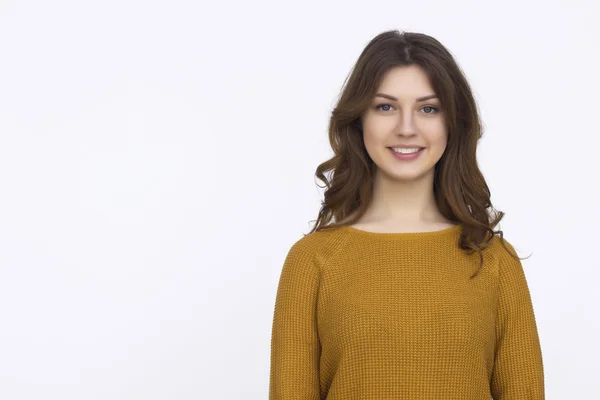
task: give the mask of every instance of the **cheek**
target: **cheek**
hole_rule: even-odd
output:
[[[445,145],[447,138],[447,131],[445,126],[442,121],[431,121],[431,123],[423,127],[422,132],[427,136],[427,140],[431,143],[437,146],[441,145]]]
[[[436,146],[445,146],[447,142],[447,137],[445,133],[441,133],[437,135],[436,135],[432,138],[432,142],[435,143]]]
[[[363,140],[365,149],[370,158],[374,161],[381,161],[386,159],[388,150],[386,145],[389,141],[389,135],[381,135],[374,133],[365,132],[363,136]]]
[[[370,154],[372,158],[372,154],[372,153],[376,145],[373,137],[367,131],[363,131],[363,143],[366,150],[368,154]]]
[[[444,136],[446,131],[445,122],[440,118],[434,119],[423,121],[420,127],[419,127],[422,132],[426,133],[431,136],[436,137]]]
[[[374,129],[369,129],[367,126],[363,131],[363,142],[368,149],[369,147],[373,148],[377,146],[381,146],[385,139],[386,135],[382,134],[380,130]]]
[[[434,137],[431,137],[429,143],[431,152],[434,157],[441,157],[445,151],[447,144],[447,138],[445,134],[443,135],[438,135]]]

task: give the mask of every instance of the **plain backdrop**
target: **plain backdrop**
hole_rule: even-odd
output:
[[[523,262],[534,304],[544,358],[547,400],[593,399],[600,392],[599,253],[599,107],[598,6],[595,1],[430,1],[426,2],[368,1],[269,2],[0,0],[0,398],[8,400],[266,399],[268,395],[271,327],[276,290],[282,264],[290,246],[313,226],[323,193],[313,175],[318,164],[332,156],[327,137],[328,119],[344,80],[364,47],[378,33],[391,29],[422,32],[436,37],[452,52],[473,87],[485,128],[477,156],[491,190],[494,207],[507,213],[500,227],[522,257],[532,256]]]

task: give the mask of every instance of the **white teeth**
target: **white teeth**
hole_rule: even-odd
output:
[[[409,154],[417,152],[421,149],[419,148],[410,148],[412,149],[406,148],[392,148],[392,150],[398,153],[407,154]]]

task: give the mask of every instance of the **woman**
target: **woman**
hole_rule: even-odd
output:
[[[501,231],[493,231],[505,213],[494,211],[490,201],[490,192],[476,161],[476,147],[482,131],[476,105],[467,81],[449,51],[437,40],[425,34],[389,31],[376,36],[363,51],[346,83],[330,121],[329,138],[335,155],[316,169],[316,176],[327,185],[315,228],[292,245],[282,268],[274,310],[271,345],[270,400],[313,399],[344,400],[435,399],[544,399],[544,376],[541,349],[530,295],[520,259]]]

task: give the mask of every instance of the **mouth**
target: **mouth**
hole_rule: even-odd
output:
[[[399,160],[412,160],[418,158],[425,148],[423,147],[414,147],[419,149],[418,151],[410,153],[402,153],[394,151],[392,147],[388,147],[393,156]]]
[[[417,146],[413,147],[410,148],[414,149],[419,149],[419,151],[424,149],[426,147],[422,147]],[[394,151],[394,148],[392,147],[386,147],[392,151]]]

